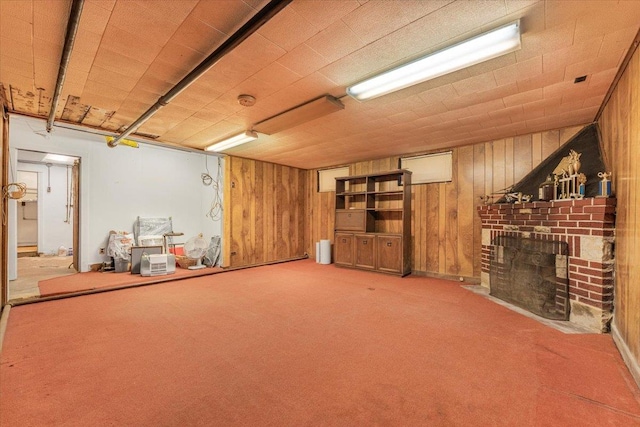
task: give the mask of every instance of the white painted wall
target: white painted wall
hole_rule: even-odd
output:
[[[17,158],[17,149],[23,149],[81,157],[80,172],[80,271],[88,271],[90,264],[107,261],[106,257],[99,254],[99,249],[105,246],[109,230],[121,230],[132,231],[134,222],[138,216],[155,217],[172,217],[174,231],[185,233],[184,239],[176,238],[176,242],[186,241],[190,237],[202,232],[207,241],[212,235],[222,235],[222,220],[213,221],[206,216],[214,196],[212,188],[202,184],[201,173],[205,171],[205,154],[183,151],[141,143],[139,149],[122,146],[109,149],[103,136],[56,127],[48,139],[38,134],[44,129],[45,121],[19,116],[10,116],[9,134],[12,162]],[[15,247],[16,235],[15,217],[16,213],[15,201],[10,208],[10,258]],[[216,176],[218,169],[217,157],[209,156],[208,165],[211,176]],[[17,265],[14,257],[9,264],[10,279]]]
[[[71,171],[67,172],[67,166],[61,165],[52,165],[50,169],[50,182],[47,167],[41,164],[35,164],[23,163],[19,161],[17,165],[18,171],[29,171],[38,173],[38,204],[29,203],[26,212],[32,217],[34,208],[37,207],[38,221],[22,221],[23,208],[20,201],[17,205],[18,217],[18,245],[22,244],[21,234],[23,226],[27,227],[37,225],[37,243],[39,252],[47,254],[57,254],[59,246],[63,246],[68,249],[73,246],[73,219],[71,214],[68,224],[65,222],[67,215],[66,207],[67,201],[67,173],[71,182]],[[47,187],[50,184],[51,192],[47,192]]]

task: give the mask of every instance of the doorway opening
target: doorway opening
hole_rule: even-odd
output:
[[[8,296],[11,301],[40,297],[39,282],[78,272],[79,234],[79,215],[78,196],[80,159],[76,157],[18,149],[17,166],[17,179],[26,184],[27,190],[21,199],[16,200],[16,209],[11,211],[16,213],[17,235],[17,266],[16,277],[9,282]]]

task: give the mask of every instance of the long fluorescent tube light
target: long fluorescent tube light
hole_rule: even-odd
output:
[[[258,134],[253,131],[247,131],[229,138],[209,146],[204,149],[208,151],[220,152],[239,145],[252,141],[258,138]]]
[[[68,163],[73,163],[76,159],[75,157],[71,157],[69,156],[50,153],[49,153],[44,156],[43,161],[50,161]]]
[[[519,20],[491,31],[403,65],[368,79],[347,88],[347,94],[358,100],[371,99],[453,72],[520,49],[521,45]]]
[[[253,125],[253,129],[264,134],[271,135],[307,122],[340,110],[344,109],[344,104],[336,98],[330,95],[325,95],[317,99],[295,107],[291,109]]]

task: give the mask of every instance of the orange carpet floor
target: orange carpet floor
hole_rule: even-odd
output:
[[[177,278],[196,277],[206,275],[222,271],[222,269],[217,267],[192,270],[176,267],[175,273],[162,276],[144,277],[139,274],[107,272],[87,272],[53,278],[39,281],[38,285],[40,292],[40,296],[44,297],[83,291],[136,284],[176,280]]]
[[[411,276],[401,278],[322,265],[306,260],[130,289],[15,307],[11,310],[0,365],[0,426],[27,426],[367,426],[376,425],[417,426],[640,426],[640,394],[609,335],[566,335],[494,303],[449,281]]]

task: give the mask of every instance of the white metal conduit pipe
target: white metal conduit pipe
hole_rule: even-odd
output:
[[[49,114],[46,125],[46,132],[50,134],[54,121],[59,99],[66,76],[67,70],[76,36],[84,3],[84,0],[73,0],[67,26],[64,44],[60,62],[59,70],[52,100]]]
[[[117,146],[119,142],[137,130],[143,123],[154,115],[159,110],[170,102],[186,88],[205,73],[221,59],[229,53],[288,5],[293,0],[272,0],[226,40],[207,57],[155,103],[144,113],[129,126],[126,131],[120,134],[111,141],[107,142],[108,146],[113,147]]]

